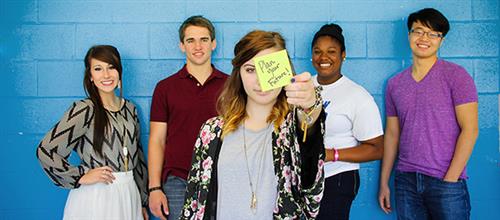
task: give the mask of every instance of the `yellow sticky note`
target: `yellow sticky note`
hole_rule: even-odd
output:
[[[277,52],[254,58],[254,62],[258,78],[262,91],[266,91],[285,86],[291,83],[291,79],[293,76],[292,70],[288,56],[286,50],[282,50]]]

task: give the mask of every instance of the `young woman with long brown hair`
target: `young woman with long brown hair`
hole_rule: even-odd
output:
[[[232,74],[226,83],[218,102],[218,111],[220,116],[208,120],[202,127],[196,142],[183,211],[181,219],[231,219],[314,218],[318,213],[323,187],[323,159],[324,155],[323,136],[324,113],[321,106],[321,97],[311,81],[311,75],[307,72],[294,76],[292,83],[284,88],[262,91],[257,79],[256,69],[253,58],[286,49],[283,37],[279,33],[256,30],[247,34],[235,45]],[[300,124],[308,126],[302,130]],[[308,136],[303,140],[304,132]]]
[[[127,220],[148,219],[146,208],[141,208],[147,206],[147,170],[143,151],[139,140],[140,132],[137,109],[130,101],[123,99],[121,90],[122,80],[122,68],[119,51],[114,47],[106,44],[90,47],[84,60],[85,66],[84,85],[88,98],[73,103],[60,120],[45,136],[37,148],[37,157],[48,176],[57,186],[70,189],[64,212],[64,219],[116,219]],[[73,165],[69,163],[68,159],[72,151],[76,152],[81,160],[80,165]],[[120,96],[115,95],[116,88],[120,88]]]

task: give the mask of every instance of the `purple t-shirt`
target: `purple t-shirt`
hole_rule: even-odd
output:
[[[405,172],[418,172],[439,178],[444,178],[453,157],[456,144],[460,131],[455,112],[455,107],[462,104],[479,101],[474,81],[464,68],[456,64],[438,59],[428,73],[420,82],[416,82],[411,75],[412,71],[411,66],[389,80],[385,96],[386,116],[393,116],[398,117],[401,129],[399,143],[399,161],[396,169]],[[467,178],[465,168],[460,177],[461,179]]]

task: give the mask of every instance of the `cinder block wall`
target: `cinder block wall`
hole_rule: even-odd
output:
[[[83,58],[87,49],[94,44],[112,44],[120,50],[124,65],[124,95],[138,105],[142,129],[142,142],[147,149],[149,111],[151,96],[156,82],[172,74],[184,64],[183,55],[178,48],[178,28],[181,22],[190,15],[201,14],[212,20],[216,25],[218,46],[213,58],[215,65],[227,73],[231,71],[232,52],[235,44],[246,32],[255,29],[279,31],[285,36],[296,70],[314,72],[310,62],[311,55],[310,42],[315,31],[327,22],[337,22],[344,28],[348,56],[341,72],[372,92],[383,113],[383,93],[388,78],[411,64],[407,41],[406,18],[409,13],[425,7],[434,7],[443,12],[451,22],[451,28],[439,56],[464,66],[475,80],[479,93],[479,110],[480,136],[468,166],[470,178],[468,182],[472,201],[472,219],[500,219],[500,181],[498,121],[499,111],[499,0],[444,0],[440,1],[386,0],[281,1],[257,0],[216,1],[100,0],[1,0],[0,6],[0,94],[2,98],[0,136],[2,141],[0,150],[0,219],[61,219],[67,190],[56,188],[43,173],[35,157],[35,149],[42,136],[50,129],[72,102],[85,96],[82,85],[83,73]],[[363,164],[361,171],[362,186],[352,208],[352,219],[395,219],[395,214],[385,215],[378,209],[377,201],[379,161]]]

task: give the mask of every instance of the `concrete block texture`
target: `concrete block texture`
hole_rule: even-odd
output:
[[[413,64],[408,42],[407,17],[411,13],[429,6],[438,9],[449,19],[451,26],[438,55],[440,59],[445,59],[463,66],[474,79],[479,95],[479,135],[476,146],[468,163],[468,184],[472,206],[471,219],[500,219],[500,192],[494,186],[500,179],[499,118],[500,60],[499,17],[500,5],[498,0],[318,0],[311,1],[293,0],[44,0],[1,0],[0,5],[0,92],[4,107],[0,109],[0,138],[5,141],[1,144],[0,165],[0,189],[0,197],[10,199],[0,199],[0,219],[61,219],[68,190],[55,187],[42,170],[35,157],[35,149],[42,137],[61,117],[74,101],[86,98],[82,83],[84,67],[83,59],[89,47],[98,44],[110,44],[118,48],[121,54],[123,67],[123,95],[137,106],[141,128],[141,142],[146,152],[148,146],[150,105],[154,88],[159,81],[177,72],[185,63],[185,56],[179,48],[179,26],[189,16],[202,15],[212,21],[216,29],[217,47],[212,55],[213,66],[231,75],[235,43],[251,30],[277,31],[285,37],[287,49],[297,73],[307,71],[314,75],[316,72],[311,63],[311,42],[314,34],[322,25],[333,22],[342,26],[345,39],[347,60],[343,63],[341,73],[358,83],[374,96],[384,121],[384,98],[387,79]],[[377,199],[380,161],[361,164],[361,185],[351,210],[351,219],[396,219],[396,213],[384,214],[378,206]],[[71,163],[78,163],[77,155],[70,156]],[[26,182],[26,173],[22,170],[31,172],[30,179]]]
[[[75,51],[78,58],[83,58],[90,47],[97,44],[110,44],[115,46],[120,52],[122,59],[149,59],[148,38],[148,24],[81,24],[76,27],[76,47]]]

